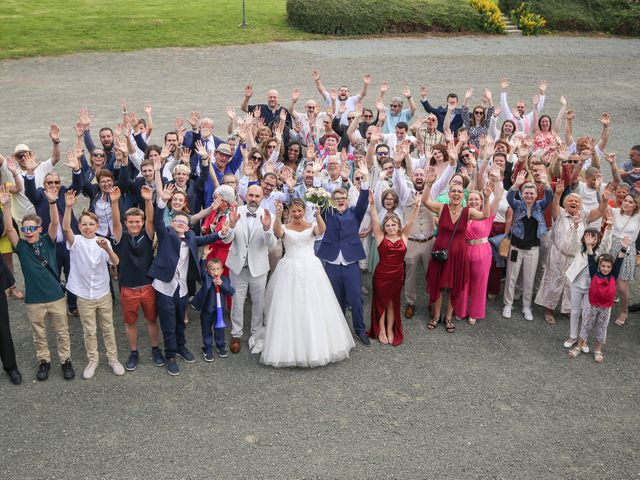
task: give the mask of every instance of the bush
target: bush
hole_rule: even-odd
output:
[[[542,16],[530,11],[527,3],[523,2],[517,7],[509,12],[512,20],[521,31],[522,31],[523,35],[537,35],[543,32],[546,25],[546,21]]]
[[[499,7],[491,0],[470,0],[471,6],[475,8],[480,13],[485,17],[484,25],[486,31],[494,33],[502,33],[506,30],[506,25],[502,17]]]
[[[307,32],[334,35],[361,35],[385,33],[428,32],[477,32],[483,30],[483,17],[469,5],[468,0],[414,0],[410,2],[403,0],[287,0],[287,11],[289,22],[292,26]]]

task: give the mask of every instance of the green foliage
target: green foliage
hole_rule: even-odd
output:
[[[484,27],[486,31],[493,33],[502,33],[506,30],[506,25],[502,17],[500,9],[493,0],[470,0],[471,6],[477,11],[484,16]]]
[[[238,28],[242,21],[242,0],[217,0],[213,3],[200,0],[184,0],[177,2],[158,0],[67,0],[63,2],[56,0],[1,0],[0,17],[0,59],[40,55],[56,55],[84,51],[122,51],[146,48],[242,44],[320,38],[292,28],[288,25],[285,8],[286,0],[246,0],[246,11],[249,28]]]
[[[538,14],[546,19],[548,28],[552,30],[569,31],[583,31],[592,32],[599,31],[612,34],[640,36],[640,3],[634,0],[528,0],[529,10]],[[500,0],[500,6],[505,11],[516,9],[524,2],[516,0]]]
[[[334,35],[359,35],[389,33],[428,32],[473,32],[482,31],[483,19],[469,4],[466,0],[345,0],[287,0],[287,12],[290,24],[306,32]]]

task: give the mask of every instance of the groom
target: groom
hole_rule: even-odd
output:
[[[231,230],[229,235],[221,240],[225,243],[232,243],[226,264],[230,271],[230,280],[235,293],[232,305],[231,318],[232,327],[230,349],[232,353],[240,352],[244,315],[244,304],[248,291],[251,297],[252,304],[250,348],[253,354],[261,353],[264,343],[264,324],[263,315],[265,290],[269,268],[269,249],[276,245],[276,239],[272,229],[272,219],[269,211],[260,207],[263,196],[263,189],[258,185],[252,185],[246,191],[246,205],[232,210],[229,216]]]
[[[317,256],[325,261],[325,269],[333,288],[338,301],[344,313],[347,305],[351,306],[353,328],[360,341],[366,346],[370,346],[370,341],[365,329],[363,318],[363,309],[361,277],[358,261],[365,258],[365,253],[359,237],[359,228],[368,206],[369,189],[368,182],[368,170],[365,162],[361,162],[358,166],[363,175],[360,193],[355,207],[348,208],[348,193],[344,188],[339,188],[333,191],[332,196],[336,209],[327,209],[323,215],[326,225],[326,229],[318,251]]]

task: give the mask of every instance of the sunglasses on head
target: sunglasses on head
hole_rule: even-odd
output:
[[[24,233],[32,233],[37,231],[40,227],[41,226],[34,225],[31,225],[27,226],[23,226],[21,227],[21,231]]]

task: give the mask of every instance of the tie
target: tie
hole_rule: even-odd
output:
[[[246,217],[250,217],[257,218],[257,214],[255,213],[246,212]]]

